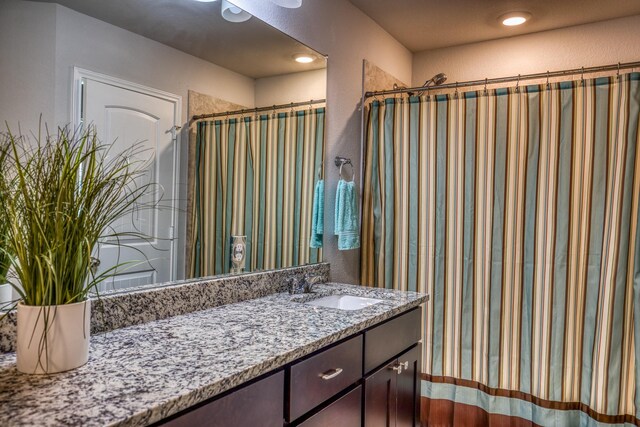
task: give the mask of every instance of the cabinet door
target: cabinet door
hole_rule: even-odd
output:
[[[397,376],[395,368],[397,369],[397,360],[394,360],[390,363],[382,367],[371,375],[365,379],[365,392],[364,409],[365,427],[391,427],[395,426],[396,420],[396,390]]]
[[[283,427],[284,371],[280,371],[254,383],[243,387],[223,397],[198,407],[160,424],[164,427],[192,427],[196,426],[217,427],[253,427],[257,426],[266,427]]]
[[[402,371],[397,375],[396,382],[396,400],[397,404],[396,427],[420,427],[420,382],[421,360],[421,351],[420,346],[416,346],[398,357],[398,366],[402,366]]]
[[[361,415],[362,385],[358,387],[302,423],[297,427],[361,427]]]
[[[395,358],[397,355],[411,347],[421,339],[421,322],[422,310],[419,308],[415,308],[410,311],[400,315],[373,328],[365,332],[364,367],[365,374],[377,368],[388,361]]]

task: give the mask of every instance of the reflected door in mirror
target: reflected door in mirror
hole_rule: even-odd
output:
[[[132,236],[116,245],[107,241],[101,244],[97,251],[100,262],[98,274],[119,264],[128,263],[121,267],[115,277],[101,284],[101,290],[112,290],[174,280],[175,252],[173,246],[173,213],[171,209],[175,176],[175,153],[172,130],[175,118],[175,106],[173,102],[136,91],[89,79],[84,80],[84,123],[95,126],[99,137],[103,142],[112,143],[111,152],[116,153],[136,143],[142,145],[144,159],[134,159],[148,162],[145,174],[140,177],[141,185],[155,183],[154,190],[144,197],[141,208],[117,221],[111,226],[119,231],[129,231],[151,237],[147,238]]]

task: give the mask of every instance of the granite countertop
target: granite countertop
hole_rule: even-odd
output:
[[[21,375],[15,368],[15,353],[0,354],[0,426],[33,425],[74,425],[91,426],[114,425],[148,425],[205,400],[420,304],[426,300],[426,295],[422,294],[339,284],[316,285],[316,295],[292,295],[280,293],[102,333],[91,337],[89,363],[75,370],[48,376]],[[384,302],[360,310],[348,311],[301,304],[304,300],[328,294],[347,294],[381,298]]]

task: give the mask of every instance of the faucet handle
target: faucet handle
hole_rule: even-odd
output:
[[[286,282],[288,286],[290,295],[291,294],[298,294],[303,292],[306,286],[305,281],[302,279],[299,280],[295,278],[291,278],[286,281]]]
[[[307,273],[304,277],[305,281],[310,284],[315,284],[320,282],[323,278],[323,276],[318,274]]]
[[[305,293],[309,293],[313,291],[313,286],[323,280],[323,276],[309,273],[304,276],[303,282],[304,286],[304,291]]]

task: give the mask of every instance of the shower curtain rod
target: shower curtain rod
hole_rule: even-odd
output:
[[[640,67],[640,61],[635,62],[621,63],[603,66],[588,67],[559,71],[521,75],[497,78],[444,84],[436,86],[425,87],[423,86],[417,87],[368,92],[364,93],[364,99],[380,95],[397,94],[411,92],[425,92],[429,90],[438,89],[460,88],[464,87],[484,85],[536,79],[557,77],[605,71],[612,71]]]
[[[192,116],[192,122],[202,119],[209,118],[233,115],[249,113],[255,113],[265,111],[269,111],[287,108],[293,108],[303,106],[310,106],[314,104],[324,103],[327,101],[324,99],[313,100],[313,99],[309,101],[297,102],[294,103],[274,105],[266,107],[262,107],[247,109],[243,109],[232,111],[216,113],[197,115]]]

